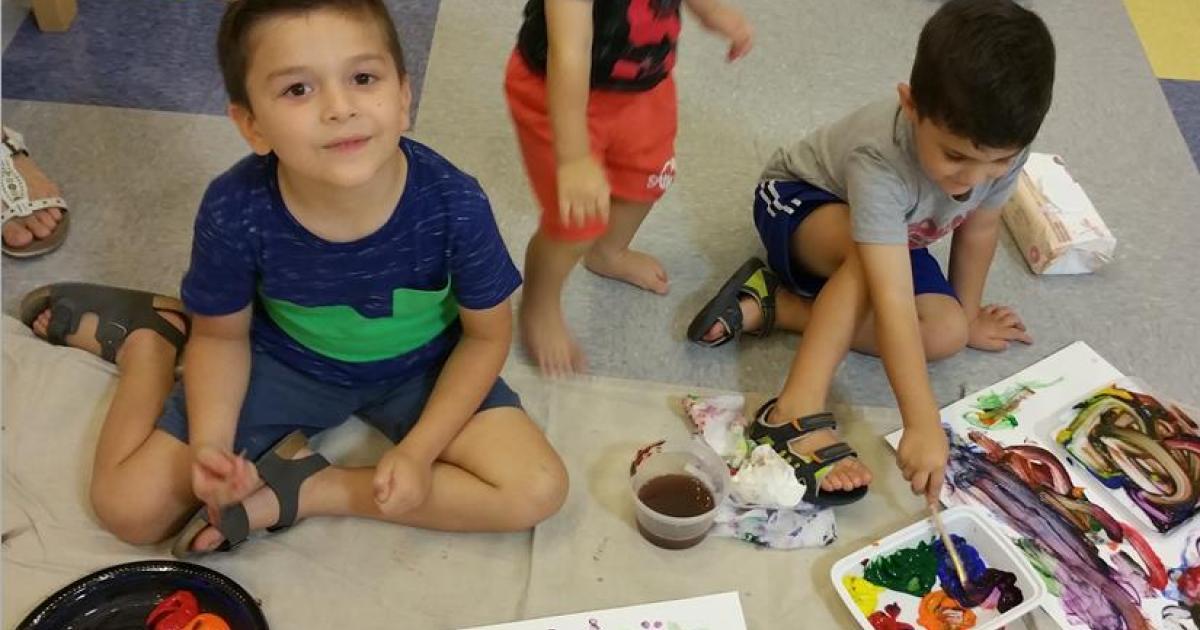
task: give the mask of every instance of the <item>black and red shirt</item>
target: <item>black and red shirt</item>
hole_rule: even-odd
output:
[[[593,30],[591,76],[592,89],[643,91],[655,86],[669,75],[675,64],[676,48],[681,26],[680,11],[681,0],[590,0],[593,4]],[[545,74],[548,52],[548,38],[545,11],[545,0],[529,0],[524,11],[524,20],[518,38],[518,50],[530,67],[541,74]]]

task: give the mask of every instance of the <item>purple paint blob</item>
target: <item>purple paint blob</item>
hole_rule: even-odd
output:
[[[970,608],[978,607],[995,608],[1001,613],[1006,612],[1024,601],[1024,596],[1016,584],[1016,577],[1013,573],[987,567],[977,550],[960,536],[951,534],[951,538],[959,555],[969,582],[969,588],[964,589],[946,549],[940,539],[934,541],[933,549],[938,565],[938,578],[943,589],[955,600],[965,607]]]

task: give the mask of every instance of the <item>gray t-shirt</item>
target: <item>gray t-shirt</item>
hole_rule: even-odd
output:
[[[901,112],[897,97],[867,105],[836,122],[818,129],[791,147],[782,147],[774,153],[761,176],[762,180],[802,180],[840,197],[850,205],[854,240],[861,243],[906,244],[911,248],[925,247],[954,231],[974,209],[999,207],[1008,200],[1029,150],[1022,151],[1004,177],[977,186],[962,200],[949,196],[924,174],[917,159],[913,126]]]

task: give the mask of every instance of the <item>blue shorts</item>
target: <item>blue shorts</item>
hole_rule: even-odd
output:
[[[767,180],[757,185],[754,201],[754,222],[767,253],[767,263],[787,289],[802,296],[815,297],[828,279],[812,273],[796,263],[790,251],[792,234],[813,211],[828,203],[847,203],[835,195],[803,181]],[[926,248],[910,249],[911,270],[915,295],[928,294],[942,294],[957,299],[957,295],[936,260]]]
[[[352,415],[357,415],[395,442],[400,441],[417,422],[433,389],[441,370],[441,364],[416,377],[398,382],[372,384],[349,388],[318,381],[286,366],[265,353],[257,350],[252,353],[250,379],[238,422],[234,446],[235,453],[245,451],[248,458],[254,460],[285,436],[298,429],[310,437],[322,431],[340,425]],[[187,443],[188,433],[184,387],[178,382],[166,402],[156,427]],[[477,411],[500,407],[521,407],[519,396],[500,378],[496,381]]]

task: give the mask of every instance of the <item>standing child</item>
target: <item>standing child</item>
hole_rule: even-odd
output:
[[[803,334],[782,392],[758,411],[750,430],[751,439],[768,442],[793,463],[812,503],[839,504],[861,499],[872,476],[848,446],[837,439],[835,418],[825,411],[827,394],[836,369],[849,349],[881,356],[903,418],[904,432],[896,460],[913,491],[937,500],[949,451],[925,363],[957,353],[966,345],[985,350],[1004,350],[1010,341],[1032,342],[1013,309],[982,303],[984,285],[998,239],[1000,215],[1051,102],[1056,50],[1041,18],[1009,0],[950,0],[935,13],[922,30],[910,82],[898,86],[898,96],[871,104],[773,154],[756,190],[752,216],[768,255],[766,265],[754,258],[743,265],[692,322],[687,335],[698,344],[720,345],[745,332],[764,336],[776,326]],[[950,233],[953,237],[948,279],[926,247]]]
[[[561,296],[566,279],[581,257],[589,270],[662,295],[668,291],[668,276],[656,258],[628,247],[644,218],[675,177],[676,94],[672,75],[680,26],[680,4],[685,3],[706,28],[730,40],[729,60],[739,59],[751,49],[751,30],[741,13],[717,0],[529,0],[517,45],[508,63],[505,86],[527,173],[542,211],[539,228],[528,245],[526,256],[527,284],[520,311],[522,338],[528,352],[545,374],[558,375],[583,370],[585,360],[564,319]]]

